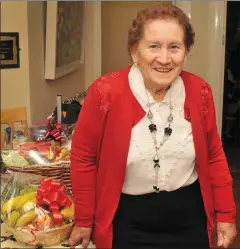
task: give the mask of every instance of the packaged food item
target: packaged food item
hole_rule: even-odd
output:
[[[47,158],[43,156],[37,148],[33,148],[35,149],[31,149],[28,154],[28,156],[34,163],[39,164],[49,164],[50,162],[51,161],[47,160]]]
[[[4,150],[0,152],[2,153],[1,154],[4,165],[9,166],[14,166],[21,167],[29,165],[29,162],[22,156],[17,152],[19,151],[11,150]]]
[[[66,148],[70,153],[71,149],[72,141],[72,136],[68,136],[70,137],[66,137],[63,141],[62,140],[61,147]]]
[[[12,184],[9,185],[9,181],[1,191],[1,196],[3,200],[1,204],[1,217],[8,230],[12,232],[17,241],[33,245],[52,246],[67,238],[74,223],[74,206],[72,198],[60,181],[50,178],[45,178],[36,176],[32,177],[32,174],[18,173],[12,173]],[[7,185],[11,189],[14,194],[10,196],[3,195],[5,194]],[[19,178],[25,178],[25,184],[23,183],[23,179]],[[31,182],[31,177],[35,181]],[[36,185],[36,179],[38,182]]]
[[[58,157],[56,157],[56,160],[64,160],[69,159],[70,152],[69,151],[69,150],[63,147],[64,148],[61,148],[60,152]]]
[[[18,149],[12,150],[14,149],[6,149],[1,151],[1,156],[3,160],[3,164],[6,168],[15,167],[20,167],[22,168],[26,166],[39,164],[41,165],[45,165],[49,166],[53,163],[58,163],[62,161],[69,161],[71,148],[70,147],[71,140],[69,139],[62,143],[58,141],[50,140],[52,141],[45,141],[29,142],[31,141],[23,142],[18,144]]]
[[[46,133],[48,132],[47,125],[45,123],[41,123],[41,124],[32,125],[29,129],[30,137],[32,141],[44,141],[45,139]]]
[[[12,129],[9,125],[5,130],[5,139],[6,145],[10,144],[11,143],[12,135]]]

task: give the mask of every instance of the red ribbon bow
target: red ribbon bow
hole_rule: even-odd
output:
[[[62,139],[61,130],[62,132],[62,125],[57,123],[48,123],[47,127],[48,129],[47,133],[45,135],[45,140],[49,139],[49,138],[53,137],[54,140],[59,141]]]
[[[49,210],[52,211],[53,216],[54,224],[59,225],[63,224],[62,223],[62,215],[60,211],[60,209],[66,207],[70,207],[72,204],[71,200],[70,200],[65,192],[65,187],[59,182],[53,181],[53,179],[49,178],[41,180],[40,185],[39,185],[36,197],[37,199],[37,206],[40,206],[44,204],[47,205]]]

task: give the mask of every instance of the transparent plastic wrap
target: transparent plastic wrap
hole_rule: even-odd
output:
[[[63,161],[69,161],[71,146],[71,139],[70,137],[64,141],[61,146],[60,142],[52,141],[30,142],[20,144],[19,149],[15,150],[11,149],[1,151],[1,155],[5,166],[11,169],[13,167],[19,167],[21,168],[26,166],[39,164],[40,165],[47,165],[58,162]]]
[[[30,138],[34,141],[44,141],[45,139],[46,133],[47,135],[48,129],[46,123],[47,122],[42,122],[42,123],[33,125],[29,128]]]
[[[57,180],[31,174],[21,173],[11,173],[2,176],[1,193],[1,218],[8,230],[13,233],[15,239],[19,242],[26,243],[32,245],[37,245],[50,246],[55,245],[65,240],[68,236],[74,223],[74,205],[70,195],[62,184]]]

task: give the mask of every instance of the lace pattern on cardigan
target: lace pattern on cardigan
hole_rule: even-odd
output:
[[[110,102],[108,96],[108,90],[110,89],[112,81],[113,80],[119,76],[121,74],[118,72],[113,72],[109,73],[100,77],[96,82],[93,87],[94,87],[97,96],[97,100],[98,106],[102,112],[106,113],[109,109],[110,105]]]
[[[204,116],[207,116],[209,111],[209,100],[211,89],[209,85],[204,82],[205,83],[202,83],[201,95],[202,105],[202,109]]]
[[[201,84],[201,107],[204,117],[208,117],[207,116],[209,112],[209,102],[211,95],[211,89],[209,85],[207,83],[203,82]],[[191,121],[190,110],[189,112],[189,107],[185,106],[184,109],[185,115],[185,119],[190,122]]]

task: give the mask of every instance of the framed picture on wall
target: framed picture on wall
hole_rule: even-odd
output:
[[[20,51],[19,44],[19,33],[17,32],[1,32],[0,35],[0,69],[7,69],[14,68],[18,68],[20,67],[20,63],[19,52]]]
[[[47,1],[46,29],[46,34],[45,67],[45,79],[53,80],[63,76],[70,73],[79,68],[84,61],[84,21],[85,5],[84,1]]]

